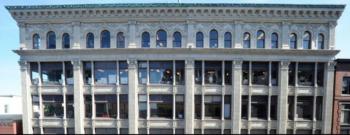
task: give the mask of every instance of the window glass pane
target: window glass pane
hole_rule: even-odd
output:
[[[267,119],[267,115],[268,107],[267,109],[268,103],[267,105],[268,97],[269,96],[252,96],[251,99],[251,118],[256,119],[261,119],[265,120]]]
[[[200,95],[195,95],[195,119],[201,119],[202,114],[201,116],[202,108],[201,110],[202,106],[201,104],[202,102],[202,96]]]
[[[324,49],[324,38],[323,34],[319,34],[318,36],[318,40],[317,47],[319,49]]]
[[[260,30],[257,32],[257,48],[265,48],[265,35],[264,31]]]
[[[224,36],[224,47],[227,48],[232,48],[232,36],[230,32],[226,32]]]
[[[147,32],[143,32],[142,35],[142,48],[149,48],[150,46],[150,34]]]
[[[324,63],[318,63],[317,66],[317,85],[322,87],[324,83]]]
[[[250,48],[251,41],[250,40],[250,34],[249,33],[245,33],[243,39],[243,48]]]
[[[185,66],[185,62],[183,61],[175,61],[175,65],[177,67],[175,67],[176,69],[175,73],[176,85],[184,85],[185,83],[185,70],[184,72]]]
[[[66,117],[69,118],[74,118],[74,96],[72,95],[67,95],[66,98]]]
[[[43,128],[44,134],[64,134],[64,129],[62,128]]]
[[[221,134],[221,129],[204,129],[204,134]]]
[[[92,134],[92,129],[90,128],[84,128],[84,133],[87,134]]]
[[[150,83],[153,84],[172,84],[173,78],[173,62],[169,61],[157,62],[152,61],[154,62],[149,62],[149,66],[150,70],[149,74],[150,78]]]
[[[70,48],[70,37],[68,33],[64,33],[62,37],[62,47],[65,48]]]
[[[95,131],[96,134],[116,134],[117,133],[117,129],[113,128],[96,128]]]
[[[129,133],[128,128],[120,128],[120,134],[128,134]]]
[[[294,120],[294,96],[288,96],[288,120]]]
[[[202,84],[202,61],[195,61],[195,83],[198,84]]]
[[[125,37],[123,33],[124,32],[119,32],[117,35],[117,48],[125,48]]]
[[[290,49],[296,49],[297,47],[297,38],[296,34],[293,33],[289,35],[291,36],[289,37],[290,39]]]
[[[249,62],[245,61],[244,61],[242,65],[242,85],[249,85],[249,69],[250,65]]]
[[[314,80],[315,64],[313,63],[299,63],[298,66],[298,84],[302,86],[314,86]]]
[[[85,117],[87,118],[91,118],[92,116],[92,99],[91,95],[86,95],[84,96],[85,110]]]
[[[316,101],[316,120],[317,120],[321,121],[322,119],[323,114],[322,116],[323,112],[322,114],[323,110],[322,112],[323,109],[323,97],[321,96],[317,96]]]
[[[121,120],[122,119],[127,119],[128,117],[128,95],[126,94],[121,94],[119,97],[119,101],[120,109],[119,111]]]
[[[204,37],[202,32],[197,32],[196,37],[196,48],[203,48],[204,46]]]
[[[83,69],[84,83],[87,84],[91,84],[92,80],[92,66],[91,62],[83,62]]]
[[[150,95],[150,101],[151,117],[164,118],[172,118],[172,110],[173,106],[172,104],[173,100],[173,96],[171,95]]]
[[[224,98],[224,118],[227,119],[231,119],[231,96],[229,95],[225,95]]]
[[[71,62],[65,62],[65,80],[67,85],[73,85],[74,83],[73,73],[74,75],[73,71],[74,72],[73,70],[73,66]]]
[[[271,48],[278,48],[278,37],[277,33],[273,33],[271,36]]]
[[[300,119],[308,120],[312,120],[313,104],[313,97],[306,97],[300,96],[298,97],[297,98],[297,118]]]
[[[95,95],[95,99],[96,113],[96,117],[111,118],[116,118],[117,116],[117,99],[116,95]]]
[[[176,48],[181,48],[181,33],[179,32],[175,32],[173,36],[173,47]]]
[[[119,61],[119,82],[121,85],[125,85],[128,84],[128,65],[126,61]]]
[[[167,35],[166,31],[162,30],[160,30],[157,32],[156,41],[156,47],[167,47]]]
[[[247,121],[248,117],[248,99],[249,101],[248,96],[242,96],[242,102],[241,106],[242,104],[241,109],[242,109],[241,112],[241,117],[242,119],[246,119]]]
[[[183,129],[175,129],[175,134],[185,134],[185,130]]]
[[[279,70],[279,63],[277,62],[272,62],[271,67],[271,82],[272,86],[278,86],[278,78],[279,74],[278,76]]]
[[[295,78],[296,64],[295,62],[291,62],[289,66],[288,77],[289,77],[288,82],[289,80],[289,86],[295,86]]]
[[[343,85],[342,94],[350,94],[350,77],[343,77]]]
[[[39,49],[41,45],[40,41],[41,43],[41,40],[39,34],[34,34],[33,37],[33,49]]]
[[[175,103],[176,107],[176,110],[175,110],[177,120],[178,119],[184,119],[184,95],[176,95],[176,105]]]
[[[312,130],[304,129],[297,129],[296,132],[296,134],[312,134]]]
[[[208,118],[217,119],[221,119],[221,96],[205,96],[205,117]]]
[[[271,104],[270,109],[270,118],[273,120],[277,120],[277,112],[278,114],[277,109],[278,103],[277,98],[278,100],[277,96],[271,96],[270,99],[271,97],[271,101],[270,106]]]
[[[41,74],[42,80],[44,85],[55,85],[62,84],[63,72],[63,66],[61,62],[42,62],[41,65]]]
[[[347,104],[342,104],[341,107],[341,124],[344,125],[349,125],[350,123],[350,104],[346,103]]]
[[[224,80],[225,78],[225,84],[228,85],[232,85],[232,61],[225,61],[225,73],[224,76],[225,74]]]
[[[268,85],[269,81],[269,63],[267,62],[253,62],[252,65],[252,84],[259,85]]]
[[[147,84],[147,68],[148,66],[146,61],[139,61],[138,64],[138,78],[139,84]]]
[[[99,62],[94,62],[94,71],[95,83],[98,84],[105,84],[103,85],[110,84],[116,84],[116,62],[112,61],[101,61]]]
[[[147,116],[147,96],[145,95],[139,95],[139,116],[140,118],[144,118],[144,120]]]
[[[305,32],[303,36],[303,49],[311,49],[311,36],[310,32]]]
[[[63,117],[63,97],[60,95],[43,95],[42,98],[44,113],[44,117],[48,117],[61,118]]]
[[[94,35],[92,33],[88,33],[86,37],[86,48],[94,48]]]
[[[205,83],[208,84],[221,84],[222,82],[222,62],[220,61],[206,61],[205,64]]]
[[[173,134],[173,129],[160,129],[150,128],[149,132],[151,133],[149,134]]]
[[[32,62],[30,63],[31,77],[31,81],[33,85],[38,85],[39,81],[40,74],[39,76],[39,74],[38,63],[34,62]]]
[[[32,106],[33,114],[33,118],[39,118],[40,116],[40,107],[39,100],[39,96],[34,96],[33,94],[32,99]]]
[[[101,48],[110,48],[110,32],[106,30],[105,30],[101,32]]]
[[[251,129],[250,132],[250,134],[267,134],[267,130],[265,129]]]
[[[210,48],[218,48],[218,32],[214,29],[215,30],[211,30],[210,33]]]
[[[56,47],[56,36],[54,32],[52,31],[51,31],[47,33],[47,49],[55,49]]]

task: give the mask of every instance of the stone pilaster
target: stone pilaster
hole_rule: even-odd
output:
[[[234,61],[233,62],[232,69],[233,73],[232,74],[233,81],[232,87],[233,85],[233,91],[231,103],[232,109],[231,108],[232,124],[232,134],[240,134],[241,128],[241,102],[242,84],[241,80],[242,76],[242,65],[243,61],[241,60],[236,60]]]
[[[135,48],[137,47],[136,42],[136,23],[138,22],[134,21],[129,21],[128,26],[129,26],[128,29],[128,35],[129,33],[128,38],[128,47],[125,48]]]
[[[335,65],[336,63],[332,61],[331,61],[327,63],[325,69],[327,69],[323,72],[325,72],[325,78],[324,76],[325,82],[323,96],[323,107],[326,109],[323,109],[323,116],[322,130],[322,134],[330,134],[331,132],[332,121],[332,117],[333,105],[332,107],[333,102],[333,98],[334,80],[334,75]],[[330,108],[332,109],[329,109]]]
[[[21,74],[21,79],[22,97],[22,107],[23,113],[22,117],[23,131],[24,134],[31,134],[33,133],[32,122],[32,105],[31,94],[30,83],[31,85],[30,78],[30,67],[28,62],[20,60],[19,62]]]
[[[283,49],[287,49],[291,48],[289,46],[289,39],[290,41],[289,36],[290,32],[289,32],[290,30],[289,29],[290,23],[288,22],[282,22],[282,34],[281,32],[282,36],[281,34],[282,39],[281,37],[282,44],[281,48]]]
[[[185,87],[186,88],[185,95],[185,134],[193,134],[194,132],[194,112],[195,114],[194,107],[194,60],[186,60],[185,63],[185,82],[186,80]]]
[[[72,34],[73,38],[73,43],[71,48],[74,49],[76,49],[85,48],[81,46],[82,44],[80,43],[81,39],[80,41],[81,37],[81,30],[80,32],[81,26],[80,28],[81,24],[80,22],[74,22],[72,23],[73,31],[73,36]]]
[[[326,49],[334,50],[335,48],[335,38],[337,22],[335,21],[331,22],[329,24],[329,33],[328,48],[326,43],[325,48]]]
[[[277,119],[277,133],[280,134],[286,134],[287,125],[288,113],[288,105],[287,107],[288,101],[288,73],[290,61],[282,61],[280,62],[279,71],[279,93],[278,98]]]
[[[26,33],[27,35],[26,30],[26,25],[25,23],[21,23],[19,22],[18,24],[20,36],[19,34],[20,48],[20,49],[24,49],[22,50],[28,49],[30,48],[28,44],[26,44],[26,39],[25,37],[27,36]]]
[[[138,134],[138,94],[137,90],[138,92],[137,84],[138,86],[137,69],[137,60],[133,59],[130,59],[126,62],[128,62],[128,82],[129,90],[128,95],[128,99],[129,109],[128,107],[129,113],[129,124],[128,122],[129,128],[129,134]]]
[[[242,25],[243,23],[239,21],[236,21],[235,24],[235,28],[234,28],[236,33],[233,33],[234,37],[234,48],[243,48],[242,41],[243,43],[243,38]]]
[[[74,113],[75,119],[74,117],[75,133],[78,134],[84,134],[84,117],[85,119],[84,111],[85,113],[84,106],[84,91],[83,86],[82,67],[82,63],[78,60],[73,60],[72,62],[74,73],[73,71],[74,79]]]

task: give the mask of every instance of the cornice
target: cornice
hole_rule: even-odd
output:
[[[304,19],[308,20],[313,19],[327,19],[336,21],[341,15],[346,5],[304,5],[282,4],[205,4],[201,3],[197,4],[160,3],[150,3],[148,4],[92,4],[70,5],[51,5],[29,6],[8,6],[6,7],[17,22],[26,22],[28,23],[43,20],[61,20],[63,19],[69,21],[76,20],[80,20],[82,21],[92,19],[111,19],[115,18],[122,19],[128,19],[132,18],[133,20],[152,19],[176,18],[183,19],[197,19],[204,18],[202,19],[223,18],[234,18],[237,20],[251,18],[287,19]]]

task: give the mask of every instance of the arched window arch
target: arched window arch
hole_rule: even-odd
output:
[[[209,35],[210,37],[210,43],[209,41],[210,45],[210,48],[218,48],[218,34],[217,30],[213,29],[214,30],[211,30],[209,34],[211,35]]]
[[[68,33],[64,33],[62,36],[62,47],[65,48],[70,48],[70,37]]]
[[[39,34],[34,34],[33,37],[32,42],[33,40],[33,49],[39,49],[41,45],[41,43],[39,42],[41,42]]]
[[[94,48],[94,34],[90,32],[90,33],[87,34],[86,39],[86,48]]]
[[[271,38],[271,48],[278,48],[278,34],[276,33],[272,33]]]
[[[107,30],[105,30],[101,32],[101,48],[110,48],[110,32]]]
[[[318,41],[317,48],[320,49],[324,49],[325,48],[324,45],[324,35],[323,34],[319,34],[318,37]]]
[[[149,48],[150,46],[150,36],[149,32],[143,32],[142,35],[142,48]]]
[[[289,36],[290,40],[290,49],[297,49],[297,35],[294,33],[290,34],[290,38]]]
[[[244,32],[243,39],[243,48],[250,48],[251,46],[251,37],[249,33],[247,31],[245,34]]]
[[[197,32],[196,35],[196,48],[203,48],[204,46],[204,36],[202,32]]]
[[[310,32],[306,31],[303,36],[303,49],[311,49],[311,36]]]
[[[51,31],[47,33],[47,49],[55,49],[56,47],[56,37],[55,32]]]
[[[264,31],[260,30],[258,31],[257,32],[257,46],[255,47],[260,48],[265,48],[265,35]]]
[[[117,48],[125,48],[125,37],[123,32],[119,32],[117,35]]]
[[[232,34],[230,32],[226,32],[224,36],[224,47],[227,48],[232,48]]]
[[[167,35],[166,31],[161,29],[162,30],[158,30],[156,36],[156,47],[165,47],[166,49],[167,45]]]
[[[182,41],[182,37],[180,32],[175,32],[173,35],[173,48],[181,48]]]

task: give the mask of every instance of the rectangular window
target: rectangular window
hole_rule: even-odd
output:
[[[322,121],[320,120],[322,120],[322,116],[323,112],[322,114],[323,110],[323,97],[321,96],[317,96],[316,101],[316,120]]]
[[[139,128],[138,130],[138,134],[147,134],[147,128]]]
[[[74,118],[74,96],[72,95],[67,95],[66,98],[66,117],[69,118]]]
[[[92,82],[92,66],[91,62],[83,62],[83,69],[84,83],[87,84],[91,84]]]
[[[113,128],[95,128],[95,133],[98,134],[116,134],[117,133],[117,129]]]
[[[221,85],[222,81],[222,62],[220,61],[206,61],[205,64],[205,83],[208,84],[217,84]]]
[[[173,104],[172,106],[173,98],[173,96],[171,95],[150,95],[150,102],[149,100],[151,112],[151,117],[158,118],[167,118],[171,119],[172,117]]]
[[[202,134],[202,133],[201,129],[194,129],[194,134]]]
[[[289,71],[288,75],[289,79],[288,78],[289,82],[289,86],[295,86],[295,78],[296,64],[295,62],[291,62],[289,66]]]
[[[185,133],[184,129],[175,129],[175,134],[185,134]]]
[[[64,62],[65,66],[65,77],[66,85],[72,85],[74,84],[74,80],[73,76],[74,72],[73,70],[73,66],[71,62]]]
[[[67,128],[67,134],[75,134],[75,131],[74,130],[76,129],[72,128]]]
[[[119,84],[123,85],[127,85],[128,83],[128,65],[126,61],[119,61]]]
[[[277,102],[278,97],[276,96],[271,96],[270,99],[271,97],[271,101],[270,106],[271,104],[270,109],[270,116],[271,120],[277,120],[277,115],[278,111],[277,113],[278,100]]]
[[[204,134],[221,134],[221,129],[204,129]]]
[[[44,135],[45,134],[64,134],[64,128],[43,128]]]
[[[139,100],[139,117],[142,118],[146,119],[147,117],[147,95],[140,95],[138,96]]]
[[[350,133],[350,126],[348,125],[346,126],[341,126],[340,129],[340,134],[349,135]]]
[[[350,123],[350,104],[342,104],[341,107],[341,124],[346,125],[344,124],[349,125]]]
[[[149,75],[151,85],[152,84],[172,84],[173,80],[173,62],[171,61],[156,61],[158,62],[152,61],[154,62],[149,62],[149,66],[150,70]]]
[[[185,67],[185,62],[183,61],[175,61],[175,66],[176,66],[175,68],[176,72],[175,70],[175,75],[176,85],[184,85],[185,83],[185,69],[184,71]]]
[[[147,84],[147,68],[148,66],[146,61],[139,61],[138,64],[138,78],[139,84]]]
[[[33,114],[33,118],[39,118],[40,114],[40,106],[39,102],[40,104],[39,100],[39,96],[37,96],[33,95],[32,98],[32,106]]]
[[[312,134],[312,130],[304,129],[297,129],[296,132],[296,134]]]
[[[63,117],[63,97],[60,95],[46,95],[42,96],[42,97],[44,109],[44,117],[48,117],[61,118]]]
[[[317,85],[322,87],[324,84],[324,65],[325,67],[324,63],[318,63],[317,66]]]
[[[202,115],[201,111],[202,113],[202,103],[201,105],[202,101],[202,96],[200,95],[195,95],[195,119],[201,119]]]
[[[120,95],[119,96],[119,102],[120,108],[119,108],[120,110],[119,111],[121,120],[122,119],[127,119],[128,117],[128,95],[126,94],[122,94]]]
[[[92,134],[92,129],[90,128],[84,128],[84,133],[87,134]]]
[[[257,85],[268,85],[269,81],[269,63],[265,62],[253,62],[252,65],[252,84]]]
[[[222,101],[221,96],[205,96],[204,102],[205,106],[205,116],[206,118],[215,119],[221,119],[221,105]]]
[[[109,118],[116,118],[117,116],[117,100],[116,95],[95,95],[95,99],[96,113],[96,117]]]
[[[197,84],[201,85],[202,83],[202,61],[195,61],[195,84]]]
[[[120,128],[120,134],[129,134],[128,128]]]
[[[224,80],[225,78],[225,84],[228,85],[232,85],[232,61],[225,61],[225,73],[224,76],[225,74]]]
[[[268,96],[252,96],[251,99],[251,117],[254,119],[261,119],[266,120],[267,118],[267,111],[268,109],[267,110],[268,103],[267,105],[268,101],[267,103],[268,99]]]
[[[241,112],[241,118],[247,120],[248,118],[248,99],[249,101],[248,96],[242,96],[242,102],[241,106],[242,104],[241,109],[242,109]]]
[[[92,99],[91,95],[86,95],[84,96],[85,110],[85,117],[87,118],[91,118],[92,116]]]
[[[39,83],[39,76],[40,78],[38,64],[39,63],[33,62],[30,63],[31,78],[32,85],[38,85]]]
[[[44,85],[57,85],[62,84],[63,72],[63,67],[61,62],[44,62],[42,63],[41,64],[41,77]]]
[[[179,119],[184,119],[184,95],[176,95],[176,100],[175,98],[176,105],[175,103],[176,109],[176,118]]]
[[[298,97],[297,98],[297,118],[300,119],[308,120],[312,120],[313,106],[313,97],[310,97],[300,96]]]
[[[162,129],[150,128],[149,131],[150,134],[173,134],[173,129]]]
[[[225,95],[224,98],[224,118],[227,119],[231,119],[231,96],[229,95]]]
[[[278,75],[279,71],[279,63],[277,62],[272,62],[271,67],[271,85],[274,86],[278,86],[278,79],[279,73]]]
[[[302,86],[314,86],[314,80],[315,64],[313,63],[299,63],[298,66],[298,84]]]
[[[97,62],[94,62],[94,75],[95,83],[101,85],[111,85],[116,84],[116,70],[117,72],[116,66],[116,62],[114,61],[101,61]]]
[[[231,129],[224,129],[224,134],[231,134]]]
[[[294,96],[288,96],[288,120],[294,120]]]
[[[249,72],[250,66],[249,62],[245,61],[244,61],[242,65],[242,85],[249,85]]]
[[[343,83],[342,94],[350,94],[350,77],[343,77]]]
[[[268,134],[267,129],[251,129],[250,132],[250,134],[267,134],[267,132]]]

